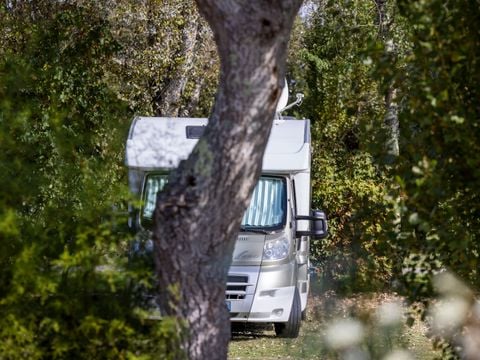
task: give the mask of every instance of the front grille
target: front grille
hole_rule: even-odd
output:
[[[227,281],[226,300],[240,300],[245,298],[247,289],[247,286],[254,285],[248,283],[248,276],[240,275],[229,275]]]

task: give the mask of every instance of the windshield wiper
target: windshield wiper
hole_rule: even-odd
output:
[[[270,234],[270,232],[266,230],[262,229],[257,229],[249,227],[243,226],[241,226],[240,229],[241,232],[250,232],[262,234]]]

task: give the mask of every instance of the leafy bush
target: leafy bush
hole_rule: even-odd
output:
[[[312,198],[314,207],[326,209],[329,218],[330,234],[329,239],[313,243],[312,252],[315,260],[320,266],[324,282],[327,287],[335,286],[346,291],[375,289],[386,285],[390,276],[391,266],[381,247],[379,239],[383,234],[391,211],[385,198],[388,193],[390,179],[383,166],[372,153],[369,145],[373,135],[372,127],[382,123],[386,111],[380,81],[371,77],[371,59],[366,56],[370,44],[375,44],[378,31],[370,1],[346,2],[325,1],[321,3],[303,29],[303,36],[294,59],[292,73],[296,80],[292,90],[304,93],[306,97],[298,116],[311,118],[313,151]]]
[[[479,139],[478,123],[480,104],[479,88],[480,80],[479,41],[478,32],[470,26],[480,19],[479,5],[468,1],[459,1],[446,4],[440,1],[421,2],[399,1],[400,8],[411,28],[409,35],[414,47],[409,57],[405,81],[402,85],[402,94],[404,105],[400,113],[402,153],[396,172],[401,194],[399,205],[402,217],[401,230],[398,235],[398,244],[427,261],[418,262],[416,271],[408,274],[405,284],[411,293],[428,295],[431,291],[431,285],[416,282],[420,270],[431,273],[445,267],[449,268],[478,290],[480,249],[478,237],[479,223]]]
[[[144,297],[144,288],[153,286],[150,266],[130,265],[127,255],[131,236],[127,230],[126,203],[129,199],[121,163],[123,151],[121,144],[131,115],[105,82],[103,68],[116,49],[107,24],[93,9],[66,4],[57,12],[50,8],[47,16],[40,16],[27,28],[15,12],[1,8],[0,21],[2,57],[0,61],[0,333],[0,357],[9,359],[76,358],[125,359],[158,357],[160,353],[166,358],[177,358],[183,324],[170,317],[156,322],[150,321]],[[15,39],[22,42],[19,51]]]

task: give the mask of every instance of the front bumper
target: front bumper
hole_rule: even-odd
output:
[[[239,287],[239,283],[231,281],[227,282],[227,294],[226,299],[230,312],[232,322],[254,322],[258,323],[287,322],[289,317],[295,291],[294,263],[280,265],[264,267],[256,266],[231,266],[229,273],[229,280],[238,280],[243,276],[246,281],[243,288]]]

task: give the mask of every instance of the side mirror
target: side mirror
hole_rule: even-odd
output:
[[[311,221],[311,231],[297,231],[296,234],[297,237],[304,236],[310,236],[316,239],[322,239],[328,236],[328,227],[327,218],[325,212],[321,210],[312,210],[310,216],[304,216],[300,215],[296,216],[296,221],[302,220]]]

